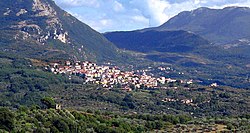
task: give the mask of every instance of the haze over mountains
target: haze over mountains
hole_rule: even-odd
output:
[[[176,31],[181,30],[186,31],[190,33],[196,34],[198,36],[202,37],[212,43],[217,44],[234,44],[237,42],[246,42],[250,37],[250,31],[248,30],[250,26],[250,8],[246,7],[227,7],[223,9],[211,9],[204,7],[192,11],[188,11],[182,12],[177,15],[162,25],[158,27],[143,29],[138,31],[142,33],[148,31]],[[111,41],[114,41],[110,32],[104,35]],[[117,43],[117,38],[115,42]],[[128,34],[125,31],[124,33]],[[111,33],[114,34],[116,33]]]
[[[181,71],[188,71],[185,76],[192,76],[193,79],[203,75],[204,80],[209,78],[222,82],[226,79],[222,77],[218,77],[218,73],[214,73],[218,67],[223,68],[229,66],[234,70],[225,69],[221,70],[224,74],[232,72],[232,77],[238,75],[241,70],[249,69],[250,59],[248,40],[250,34],[247,27],[249,27],[248,18],[250,15],[249,8],[231,7],[219,10],[204,8],[200,8],[190,12],[183,12],[171,19],[160,27],[146,29],[128,32],[116,32],[103,34],[110,40],[108,40],[101,34],[97,32],[68,13],[62,10],[51,0],[20,0],[16,1],[2,0],[0,3],[1,8],[0,11],[0,50],[6,53],[24,57],[48,60],[87,60],[99,62],[111,61],[116,61],[126,63],[125,59],[134,60],[138,60],[132,57],[128,54],[123,53],[118,47],[122,49],[131,50],[137,52],[144,52],[144,55],[138,59],[149,59],[153,62],[162,62],[179,67]],[[247,72],[240,74],[239,81],[247,76]],[[214,45],[222,42],[225,45]],[[189,69],[196,68],[192,71]]]
[[[0,38],[0,47],[1,51],[6,51],[10,53],[25,57],[45,59],[81,59],[97,61],[112,60],[116,58],[118,54],[118,49],[102,35],[94,30],[92,28],[76,19],[68,13],[59,8],[52,0],[1,0],[0,3],[1,8],[0,11],[0,30],[1,34]]]
[[[164,24],[158,27],[126,32],[112,32],[104,34],[108,39],[120,48],[141,52],[144,52],[147,56],[145,57],[153,61],[164,62],[178,66],[182,70],[188,69],[186,70],[192,73],[187,73],[188,76],[192,75],[197,78],[197,76],[203,78],[205,77],[213,79],[212,81],[220,81],[223,85],[230,78],[218,75],[230,75],[231,78],[238,77],[237,82],[244,82],[249,85],[247,77],[250,63],[248,59],[250,58],[249,49],[250,51],[249,41],[250,33],[249,29],[250,25],[250,8],[242,7],[228,7],[223,9],[217,9],[201,8],[191,11],[182,12],[168,21]],[[237,84],[232,80],[231,85]],[[193,72],[190,71],[194,68]],[[219,68],[224,68],[220,70]]]
[[[108,39],[114,43],[119,48],[121,48],[143,52],[157,51],[162,52],[180,52],[178,53],[184,52],[188,52],[194,50],[196,46],[197,47],[201,45],[207,45],[210,43],[209,42],[201,37],[191,33],[184,31],[147,31],[143,32],[137,31],[133,31],[129,32],[116,32],[104,34],[107,39]]]
[[[249,38],[250,37],[250,33],[249,29],[250,25],[250,8],[246,7],[227,7],[223,9],[211,9],[203,7],[192,11],[188,11],[179,13],[178,15],[172,18],[161,26],[155,28],[151,28],[154,30],[158,30],[162,31],[167,30],[181,30],[190,31],[196,34],[200,35],[206,39],[214,43],[220,43],[224,44],[233,41],[244,38]]]
[[[118,47],[138,51],[142,51],[141,47],[142,48],[149,46],[151,47],[143,51],[155,50],[160,46],[171,47],[176,46],[174,47],[179,47],[183,46],[181,51],[185,51],[186,47],[183,45],[184,43],[194,48],[200,47],[202,42],[204,44],[201,46],[206,46],[213,47],[218,46],[219,50],[228,50],[235,51],[232,49],[239,49],[242,47],[249,47],[250,30],[249,32],[250,22],[250,8],[246,7],[227,7],[223,9],[211,9],[204,7],[192,11],[188,11],[182,12],[177,15],[159,27],[149,28],[134,31],[126,32],[112,32],[103,34],[111,41],[115,43]],[[170,49],[161,50],[161,52],[170,52]],[[180,33],[184,33],[185,30],[187,32],[180,37]],[[246,52],[238,52],[238,54],[246,54]],[[140,50],[139,50],[137,45],[140,45]],[[148,39],[142,42],[146,38]],[[203,48],[199,48],[200,50]]]
[[[250,132],[250,77],[250,54],[249,37],[240,37],[248,33],[243,30],[241,34],[220,33],[227,21],[235,22],[230,19],[223,23],[218,21],[219,25],[210,32],[208,27],[202,25],[213,18],[204,17],[195,17],[196,22],[186,26],[197,30],[197,32],[181,28],[184,24],[192,21],[193,19],[184,20],[189,17],[190,12],[186,12],[169,26],[168,22],[162,26],[153,28],[127,32],[115,32],[102,35],[61,9],[51,0],[0,0],[0,11],[0,132],[33,132],[38,133],[49,132],[56,133],[61,132],[65,133],[92,132],[100,133],[157,132]],[[192,12],[201,12],[201,16],[211,9],[201,8]],[[229,17],[238,12],[238,8],[229,8],[236,11],[228,13]],[[213,16],[222,10],[217,10],[208,16]],[[210,35],[218,35],[218,38],[209,39]],[[243,19],[238,24],[244,25],[247,20]],[[239,8],[239,10],[250,10],[247,8]],[[228,41],[222,40],[231,36]],[[234,30],[226,27],[229,31]]]

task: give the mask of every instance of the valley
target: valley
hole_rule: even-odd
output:
[[[146,132],[250,132],[250,67],[249,40],[250,34],[248,30],[249,25],[250,7],[228,7],[221,9],[212,9],[203,7],[190,11],[183,11],[158,27],[152,27],[131,31],[120,31],[100,33],[62,9],[52,0],[1,0],[0,6],[0,132],[60,132],[71,133],[86,132],[109,133]]]

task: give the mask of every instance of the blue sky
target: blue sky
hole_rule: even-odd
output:
[[[59,6],[73,15],[96,30],[100,32],[119,31],[125,31],[145,28],[158,26],[162,24],[177,14],[182,11],[189,11],[201,7],[205,7],[216,8],[220,9],[227,6],[245,6],[250,7],[250,0],[54,0]]]

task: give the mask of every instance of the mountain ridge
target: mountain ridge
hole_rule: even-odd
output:
[[[0,30],[3,40],[0,41],[0,49],[7,52],[13,52],[13,54],[22,55],[25,57],[33,57],[45,59],[47,58],[54,59],[82,59],[96,61],[102,61],[115,60],[115,58],[118,58],[120,51],[110,42],[101,34],[63,10],[56,5],[54,1],[50,0],[22,0],[12,1],[4,0],[0,2],[1,9],[0,10],[1,25],[0,23]]]
[[[250,32],[248,31],[246,27],[250,27],[249,21],[250,19],[250,8],[246,7],[226,7],[222,9],[212,9],[204,7],[189,11],[185,11],[180,13],[169,20],[165,23],[158,27],[152,28],[149,29],[152,30],[181,30],[190,31],[195,33],[214,43],[219,43],[223,44],[239,39],[250,36]]]
[[[127,32],[120,32],[121,36],[117,36],[118,32],[104,34],[108,39],[119,47],[139,52],[143,52],[146,58],[155,62],[162,62],[171,64],[181,71],[185,71],[185,76],[189,77],[193,79],[198,79],[204,82],[208,80],[215,82],[219,82],[222,84],[240,88],[248,88],[249,84],[248,80],[246,80],[249,74],[249,60],[250,55],[248,51],[250,50],[248,33],[250,36],[250,31],[245,27],[250,27],[250,23],[247,23],[250,19],[250,8],[238,7],[229,7],[222,9],[199,8],[195,10],[182,12],[161,26],[159,27],[148,28],[144,29]],[[199,39],[188,39],[184,36],[180,36],[177,34],[173,37],[167,40],[168,36],[162,36],[161,41],[158,36],[161,36],[154,33],[160,33],[169,32],[169,33],[178,31],[183,30],[188,34],[190,34],[208,41],[208,43],[200,43]],[[179,48],[184,49],[177,51],[175,46],[172,51],[170,46],[165,49],[157,49],[157,47],[163,45],[181,46]],[[180,42],[181,41],[185,44],[191,44],[192,49],[187,50]],[[228,14],[232,14],[224,21],[218,21],[221,19],[225,19],[222,16]],[[233,25],[233,28],[227,27],[239,21],[239,25]],[[226,22],[232,19],[232,23],[224,24]],[[242,14],[241,19],[238,19],[238,14]],[[232,32],[234,28],[238,30],[236,32]],[[212,25],[214,28],[207,28]],[[151,35],[145,35],[150,32],[151,32]],[[216,16],[216,20],[213,20],[214,16]],[[245,15],[241,12],[247,12]],[[134,47],[134,46],[142,45],[139,47]],[[160,42],[165,39],[165,42]],[[210,19],[208,15],[212,16]],[[249,17],[247,20],[243,19]],[[149,39],[147,41],[143,38]],[[144,50],[147,45],[146,51]],[[126,37],[120,37],[126,35]],[[140,43],[141,40],[144,43]],[[170,27],[165,27],[166,25]]]
[[[181,30],[177,31],[157,31],[151,30],[153,31],[147,31],[143,32],[139,31],[113,32],[105,33],[104,36],[109,40],[115,44],[119,48],[135,51],[146,52],[154,51],[165,52],[187,52],[191,50],[200,45],[207,44],[209,44],[209,42],[201,37],[196,35],[192,33]]]

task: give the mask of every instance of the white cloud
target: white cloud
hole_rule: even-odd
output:
[[[231,6],[245,7],[250,7],[250,0],[247,1],[239,3],[241,2],[229,3],[222,5],[209,6],[212,8],[219,9],[220,9]]]
[[[90,17],[79,14],[70,12],[70,14],[71,14],[77,18],[81,21],[87,24],[91,27],[98,31],[102,31],[104,28],[104,27],[106,28],[113,23],[111,19],[101,19],[99,20],[98,18],[98,21],[91,19],[87,19]]]
[[[168,20],[172,17],[183,11],[190,11],[200,7],[221,8],[228,6],[246,6],[250,7],[250,0],[55,0],[58,5],[71,12],[78,18],[95,29],[101,32],[119,30],[131,30],[143,28],[159,26]]]
[[[153,26],[161,24],[167,21],[169,18],[165,12],[166,7],[167,8],[170,8],[171,6],[167,1],[159,0],[147,0],[148,8],[148,9],[150,13],[150,24]]]
[[[79,7],[83,6],[94,7],[96,8],[100,6],[100,4],[98,0],[55,0],[57,3],[58,4],[63,7],[66,8]]]
[[[138,22],[145,23],[149,23],[149,20],[143,16],[137,15],[136,16],[132,16],[132,18],[134,21],[140,23]]]
[[[99,22],[103,25],[101,26],[104,26],[112,25],[112,20],[110,19],[104,19]]]
[[[119,12],[124,11],[124,8],[122,4],[117,1],[114,1],[113,5],[114,11]]]

